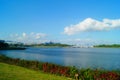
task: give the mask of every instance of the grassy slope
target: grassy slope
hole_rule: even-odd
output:
[[[68,78],[64,77],[62,77],[54,75],[41,72],[39,72],[31,70],[25,68],[12,65],[9,65],[4,63],[0,63],[0,80],[70,80]]]

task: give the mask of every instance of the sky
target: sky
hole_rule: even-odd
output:
[[[71,44],[79,45],[100,44],[120,44],[120,9],[120,0],[0,0],[0,39],[5,40],[16,41],[26,43],[38,43],[47,42],[51,41],[56,42]]]

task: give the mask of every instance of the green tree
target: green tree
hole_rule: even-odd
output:
[[[8,43],[4,43],[6,42],[4,40],[0,40],[0,48],[5,48],[9,47]]]

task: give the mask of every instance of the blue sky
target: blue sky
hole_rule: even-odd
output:
[[[111,44],[116,43],[120,43],[120,36],[119,38],[120,30],[120,2],[119,0],[0,0],[0,39],[10,40],[14,41],[18,41],[26,43],[37,42],[42,43],[40,42],[52,41],[64,43],[77,44],[99,44],[104,43],[108,44],[109,43]]]

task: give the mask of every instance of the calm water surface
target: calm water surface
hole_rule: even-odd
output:
[[[58,64],[68,66],[75,66],[79,68],[87,68],[91,67],[94,68],[98,68],[111,69],[109,70],[114,69],[120,69],[120,48],[29,48],[25,50],[2,50],[1,49],[0,54],[4,54],[8,56],[13,58],[17,58],[29,60],[36,60],[44,62],[49,62]]]

